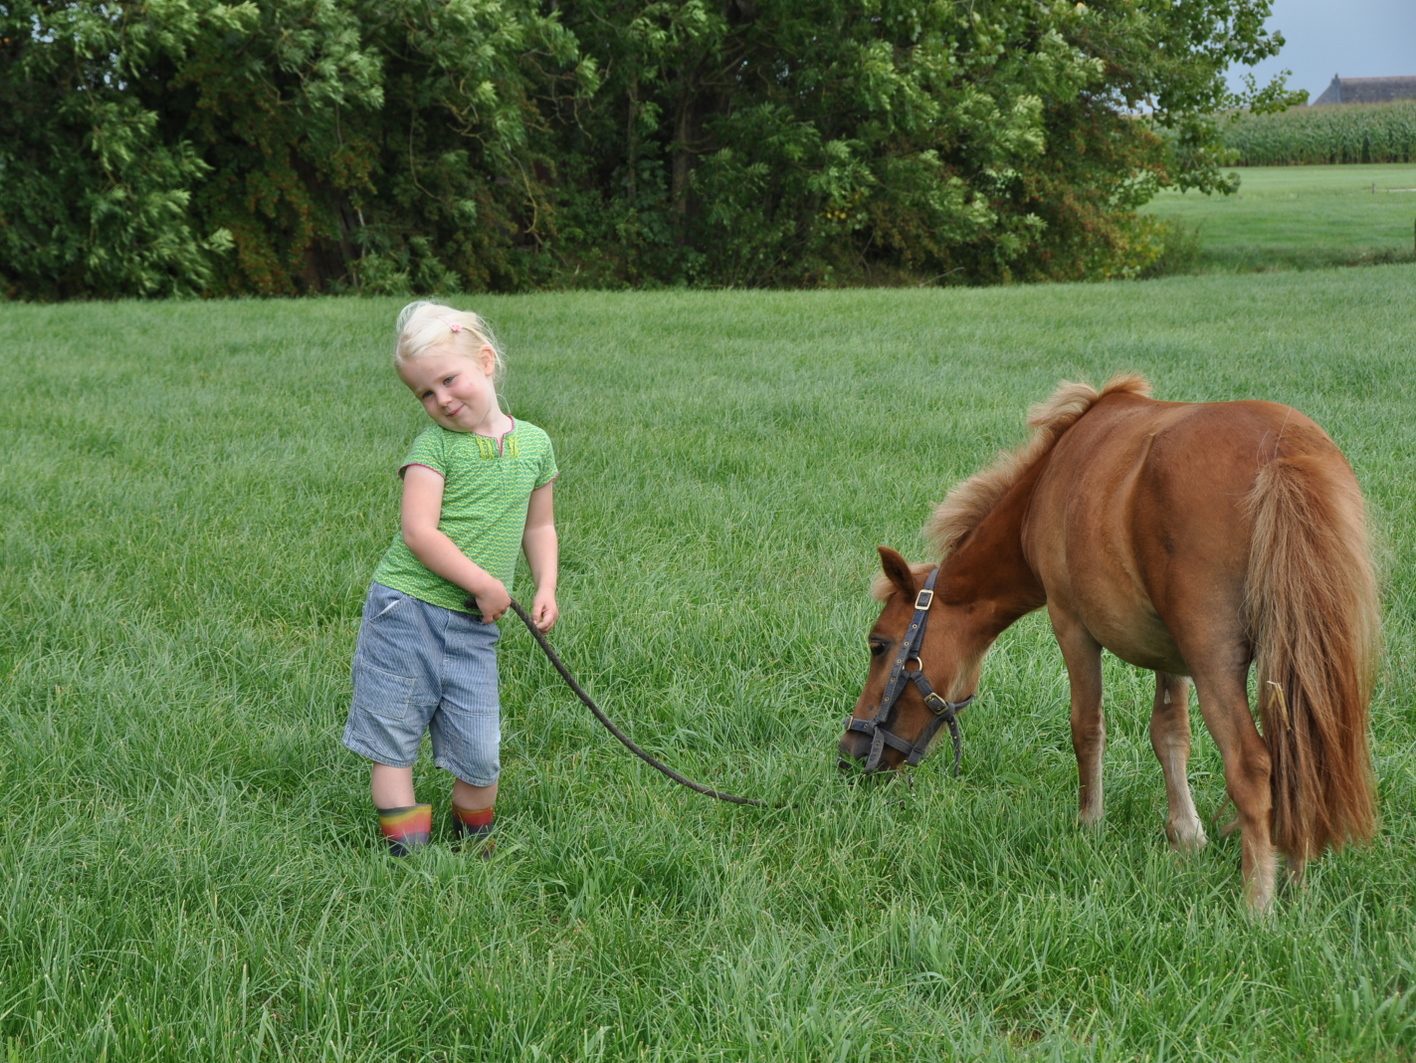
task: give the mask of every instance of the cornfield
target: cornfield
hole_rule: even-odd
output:
[[[1416,160],[1416,100],[1377,104],[1356,104],[1293,108],[1278,114],[1245,114],[1237,118],[1224,135],[1225,146],[1237,152],[1236,165],[1292,165],[1370,163],[1401,163]]]

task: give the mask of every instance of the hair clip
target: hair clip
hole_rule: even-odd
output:
[[[449,325],[450,328],[453,333],[459,333],[462,329],[462,325],[457,322],[450,322]]]

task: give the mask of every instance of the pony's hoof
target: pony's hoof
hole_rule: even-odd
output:
[[[1256,921],[1266,920],[1274,915],[1274,892],[1271,887],[1266,890],[1246,890],[1246,909],[1249,916]]]
[[[1199,851],[1207,845],[1208,839],[1202,825],[1197,820],[1189,823],[1167,823],[1165,830],[1168,841],[1172,849],[1181,853],[1190,853]]]

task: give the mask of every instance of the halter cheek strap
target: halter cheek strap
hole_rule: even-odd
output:
[[[917,594],[912,618],[901,641],[879,704],[871,718],[863,720],[846,717],[846,731],[866,734],[872,743],[863,770],[878,770],[886,745],[904,754],[906,764],[914,766],[922,760],[934,736],[941,726],[948,725],[954,749],[953,776],[959,775],[963,740],[956,716],[974,700],[974,694],[957,702],[951,702],[937,694],[927,679],[919,653],[939,571],[936,567]],[[915,684],[933,717],[915,742],[911,743],[887,729],[885,721],[909,683]],[[907,666],[912,662],[917,666],[912,670]]]

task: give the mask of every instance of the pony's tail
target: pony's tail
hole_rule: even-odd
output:
[[[1248,621],[1256,657],[1260,711],[1271,764],[1273,841],[1295,870],[1327,848],[1371,837],[1377,824],[1368,735],[1368,710],[1380,640],[1379,606],[1360,490],[1344,459],[1330,451],[1276,457],[1262,468],[1246,502],[1254,521],[1247,598]]]

